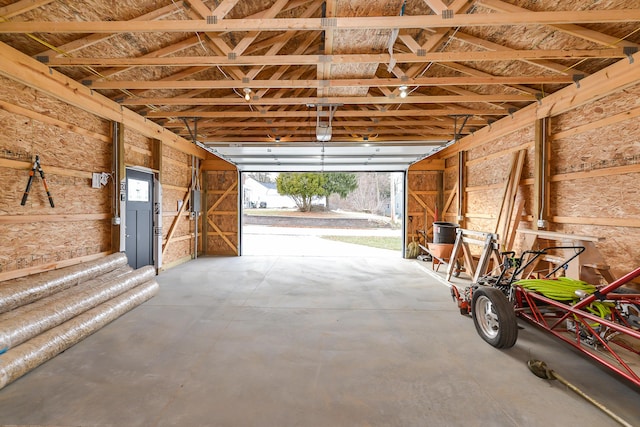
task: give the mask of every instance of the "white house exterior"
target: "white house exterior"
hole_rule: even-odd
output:
[[[243,203],[245,208],[249,208],[253,207],[257,208],[261,207],[262,202],[266,203],[266,208],[295,208],[296,206],[294,202],[290,197],[281,195],[277,192],[276,183],[264,183],[247,176],[244,181],[243,190]]]

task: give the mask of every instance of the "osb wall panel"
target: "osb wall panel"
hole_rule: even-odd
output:
[[[522,144],[533,143],[535,136],[535,129],[533,125],[519,130],[492,141],[488,144],[483,144],[472,149],[467,152],[467,161],[471,161],[485,156],[501,152],[522,145]],[[497,124],[492,125],[497,127]]]
[[[178,212],[179,208],[179,204],[183,202],[184,198],[188,191],[185,186],[185,190],[181,190],[172,188],[165,186],[163,187],[162,208],[164,214],[174,214]],[[166,224],[162,227],[166,228]]]
[[[476,187],[492,186],[492,187],[465,192],[466,202],[466,228],[484,232],[494,232],[503,199],[505,185],[510,173],[515,153],[520,149],[525,148],[526,152],[520,181],[533,176],[534,166],[534,148],[535,130],[534,126],[529,126],[515,132],[474,148],[468,151],[466,171],[467,188]],[[517,198],[524,198],[525,203],[523,208],[525,212],[533,206],[532,195],[529,186],[519,185],[517,193]]]
[[[207,234],[207,246],[205,252],[210,255],[238,255],[238,205],[237,182],[237,172],[233,171],[206,171],[206,204],[205,208],[207,213],[215,205],[215,209],[202,220],[207,223],[205,227]],[[213,227],[208,222],[209,220],[213,222],[222,233],[222,235]],[[232,191],[225,195],[224,192],[236,185],[236,191]]]
[[[418,232],[419,230],[428,231],[434,220],[433,216],[424,208],[420,201],[435,212],[438,187],[438,178],[439,172],[428,172],[413,172],[408,174],[408,185],[409,193],[407,197],[407,213],[408,221],[406,225],[407,235],[407,241],[418,240],[421,236]]]
[[[186,163],[178,163],[177,161],[165,159],[163,160],[162,173],[162,183],[180,187],[190,187],[192,179],[191,176],[192,172],[190,164]]]
[[[640,173],[637,172],[555,182],[551,185],[551,216],[577,218],[587,222],[591,219],[605,221],[609,218],[621,220],[640,218],[640,206],[637,202],[640,196]],[[575,136],[575,144],[581,144],[584,150],[576,150],[568,140],[555,141],[552,148],[558,159],[564,159],[563,163],[554,165],[554,170],[559,173],[566,173],[598,170],[605,173],[609,168],[628,165],[638,165],[640,161],[640,131],[636,123],[631,121],[621,123],[617,126],[608,126]],[[590,235],[607,239],[596,245],[619,276],[640,265],[640,251],[637,243],[640,236],[640,227],[598,227],[586,225],[557,224],[555,228],[559,231]],[[589,134],[591,138],[587,140],[585,134]]]
[[[601,99],[596,102],[586,104],[567,113],[554,118],[552,121],[552,133],[556,133],[570,129],[580,125],[586,124],[622,113],[626,112],[634,108],[640,107],[640,85],[636,85],[621,91],[617,92]]]
[[[180,240],[172,243],[165,254],[163,260],[163,265],[168,265],[173,262],[182,260],[186,258],[191,258],[193,255],[193,240]]]
[[[0,273],[12,272],[53,262],[68,260],[101,253],[110,250],[111,225],[109,221],[86,221],[49,222],[36,222],[21,224],[0,224],[0,239],[2,243],[0,247]]]
[[[191,185],[191,156],[174,149],[165,145],[162,149],[163,158],[162,162],[161,181],[163,185],[163,212],[169,215],[163,216],[163,236],[166,242],[172,223],[176,223],[172,236],[172,240],[168,243],[163,259],[165,265],[193,255],[193,240],[190,236],[194,231],[195,222],[183,214],[179,219],[176,215],[179,209],[179,203],[183,202]],[[189,204],[184,208],[186,213]],[[201,223],[198,229],[202,229]]]
[[[637,118],[631,118],[553,140],[551,144],[552,163],[551,168],[552,175],[564,175],[570,178],[572,173],[595,171],[608,175],[597,177],[575,179],[553,182],[551,188],[551,215],[576,219],[585,224],[553,224],[554,230],[569,233],[599,237],[605,240],[595,244],[617,277],[640,266],[640,250],[637,243],[640,236],[640,228],[631,224],[627,227],[599,225],[588,225],[590,219],[602,221],[605,225],[607,219],[636,220],[640,219],[640,206],[637,202],[640,195],[640,173],[608,174],[608,170],[615,171],[615,167],[640,165],[640,129]],[[640,106],[640,84],[608,96],[596,102],[590,103],[553,119],[552,128],[555,133],[565,131],[635,109]]]
[[[632,118],[627,120],[595,129],[590,130],[565,138],[554,140],[550,147],[553,158],[552,174],[559,174],[595,170],[640,163],[640,128],[637,118]]]
[[[191,165],[191,156],[187,154],[165,145],[163,148],[163,157],[167,159],[171,159],[183,164],[187,165]]]
[[[150,168],[152,168],[152,161],[151,152],[153,140],[142,135],[125,127],[124,132],[125,150],[124,161],[127,166],[140,166]]]
[[[457,185],[459,172],[458,165],[458,155],[445,158],[445,168],[443,176],[444,198],[443,203],[446,203],[452,192],[457,192]],[[451,202],[448,209],[440,215],[440,220],[456,223],[458,214],[458,197],[456,193]]]
[[[163,263],[168,264],[193,254],[193,239],[189,236],[193,233],[194,221],[189,219],[188,215],[183,214],[177,224],[173,236],[174,240],[168,246],[163,258]],[[164,224],[170,224],[177,217],[175,216],[163,217]],[[163,240],[167,240],[169,229],[168,225],[163,228]]]
[[[70,105],[50,97],[7,78],[0,76],[0,85],[3,89],[0,93],[0,99],[14,105],[22,107],[48,116],[99,134],[109,135],[109,123],[103,119]]]
[[[0,165],[0,274],[20,276],[23,269],[45,268],[52,262],[66,261],[81,257],[96,255],[111,249],[111,184],[99,189],[91,189],[91,172],[111,172],[110,124],[106,121],[9,80],[0,78],[3,89],[0,93],[0,99],[7,108],[22,107],[21,113],[0,109]],[[25,206],[19,205],[27,183],[32,160],[35,155],[39,156],[56,207],[50,207],[41,179],[37,173]],[[59,219],[65,214],[65,221],[52,220],[48,218]],[[51,119],[57,120],[55,124],[50,123]]]

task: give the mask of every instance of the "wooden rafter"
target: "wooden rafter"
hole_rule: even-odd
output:
[[[404,104],[404,99],[383,97],[366,97],[353,96],[351,97],[337,97],[319,98],[315,97],[299,98],[262,98],[252,101],[252,105],[299,105],[320,103],[363,104],[375,103],[380,104]],[[439,96],[412,96],[411,101],[415,104],[460,103],[479,102],[532,102],[537,100],[534,96],[523,94],[505,94],[477,95],[465,94],[467,95]],[[151,104],[178,105],[243,105],[247,103],[241,98],[179,98],[132,98],[122,101],[121,105],[144,105]]]
[[[552,6],[548,0],[536,4],[537,12],[502,0],[420,0],[411,2],[374,0],[274,0],[260,3],[235,0],[188,0],[157,6],[150,0],[139,0],[135,6],[123,3],[104,19],[102,0],[87,0],[97,8],[72,11],[51,0],[14,0],[12,5],[0,7],[0,31],[12,46],[43,63],[37,72],[57,70],[84,86],[73,86],[84,104],[111,120],[142,114],[132,127],[141,129],[154,122],[165,128],[162,132],[172,139],[188,135],[181,117],[200,117],[197,140],[231,144],[267,143],[275,134],[288,144],[297,139],[305,143],[312,141],[317,118],[328,118],[327,104],[340,105],[333,117],[334,142],[355,144],[366,136],[379,143],[422,140],[427,145],[450,138],[454,133],[451,116],[469,116],[464,135],[474,134],[494,121],[537,106],[536,115],[550,112],[543,99],[571,86],[579,87],[582,80],[621,59],[634,60],[640,34],[633,31],[640,19],[640,9],[630,0],[589,5],[589,11],[575,2]],[[96,94],[119,102],[115,109],[103,106]],[[243,100],[244,88],[251,88],[251,102]],[[512,29],[516,40],[499,35]],[[540,30],[550,38],[528,37]],[[400,86],[408,86],[408,97],[401,93]],[[508,127],[518,126],[518,120],[509,120]],[[582,89],[575,96],[585,96]]]
[[[450,19],[443,20],[441,16],[431,15],[380,17],[334,17],[335,29],[365,29],[374,28],[383,29],[406,28],[478,27],[506,25],[541,25],[630,22],[640,21],[640,9],[619,9],[617,10],[583,10],[504,13],[468,14],[456,14]],[[318,31],[326,29],[326,23],[320,18],[280,18],[278,19],[224,19],[214,23],[209,23],[205,20],[180,20],[138,21],[133,26],[130,21],[57,22],[37,21],[0,23],[0,33],[112,33],[129,32],[133,33],[146,32],[194,32],[265,31],[282,31],[293,30]]]
[[[318,55],[300,55],[242,56],[233,58],[217,56],[179,57],[155,57],[121,58],[73,58],[69,57],[41,58],[44,62],[51,66],[181,66],[212,66],[235,65],[314,65],[321,61],[333,64],[355,64],[382,63],[388,61],[388,54],[359,54],[353,55],[345,54],[328,56]],[[534,50],[473,51],[452,53],[448,52],[436,52],[419,55],[411,53],[394,55],[394,59],[399,63],[454,62],[500,61],[547,59],[617,58],[624,58],[628,54],[621,48],[609,48],[607,49],[578,49],[568,50],[562,49]]]
[[[319,88],[321,85],[325,87],[369,87],[382,86],[397,87],[402,85],[421,86],[449,86],[472,85],[500,85],[523,84],[554,84],[573,83],[573,79],[569,76],[564,75],[558,76],[543,76],[539,75],[521,76],[489,76],[478,77],[434,77],[412,78],[404,80],[392,78],[333,79],[328,82],[321,80],[282,79],[258,80],[252,80],[246,83],[241,80],[184,80],[176,79],[149,81],[127,80],[114,80],[93,82],[88,85],[95,89],[226,89],[248,87],[255,89],[280,88]]]
[[[406,117],[410,116],[421,117],[447,116],[456,115],[488,116],[496,115],[501,116],[509,113],[503,109],[473,109],[461,107],[456,109],[449,108],[429,109],[393,110],[379,110],[375,111],[365,110],[339,110],[334,114],[334,118],[345,117]],[[266,112],[258,111],[213,111],[185,110],[176,112],[164,111],[159,111],[151,112],[146,116],[155,118],[164,117],[198,117],[221,118],[259,118],[290,117],[309,118],[309,112],[300,110],[292,111],[270,111]]]

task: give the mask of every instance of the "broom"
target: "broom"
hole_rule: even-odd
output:
[[[409,219],[411,226],[411,230],[412,241],[407,245],[406,254],[406,258],[417,258],[420,252],[420,248],[418,244],[415,240],[413,221],[413,217],[410,216]]]

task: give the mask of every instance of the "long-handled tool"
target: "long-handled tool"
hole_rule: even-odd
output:
[[[608,415],[620,424],[626,427],[633,427],[633,426],[603,405],[582,391],[555,372],[547,367],[546,363],[542,361],[532,359],[527,362],[530,371],[540,378],[545,379],[552,380],[556,379],[560,382],[597,407]]]
[[[26,203],[36,171],[39,173],[49,200],[50,205],[53,209],[55,207],[52,196],[48,187],[45,177],[44,172],[41,166],[39,156],[36,154],[34,163],[29,175],[29,179],[24,193],[22,199],[21,204],[23,207]]]

